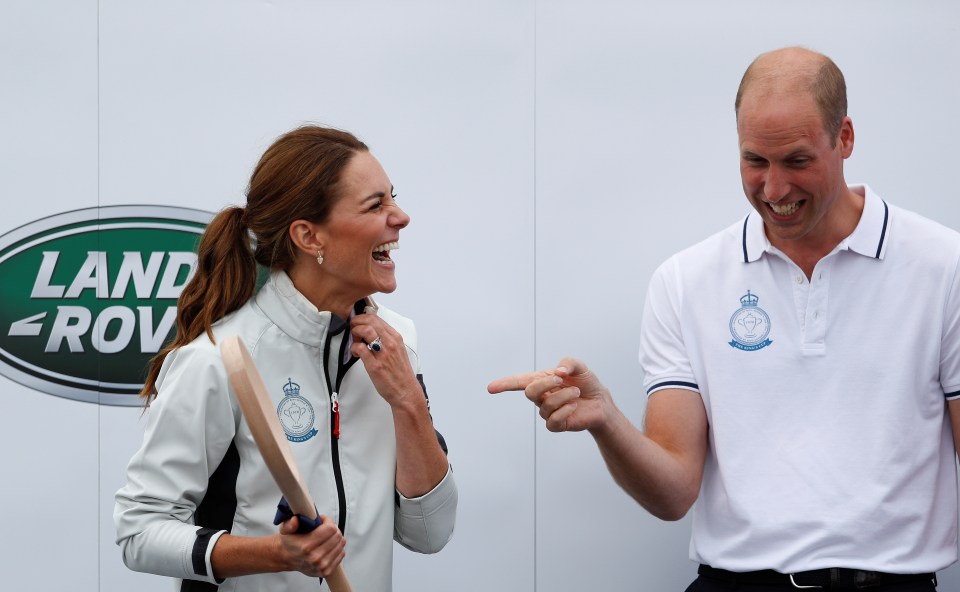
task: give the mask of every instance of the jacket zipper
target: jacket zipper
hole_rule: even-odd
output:
[[[322,365],[330,399],[331,411],[331,426],[330,435],[332,464],[337,490],[339,509],[338,527],[341,533],[345,532],[347,510],[345,492],[340,462],[339,448],[340,428],[339,390],[344,376],[349,365],[344,365],[342,361],[347,339],[344,333],[336,360],[338,369],[335,386],[331,380],[327,359],[334,335],[328,334],[324,351]]]
[[[340,425],[339,402],[338,395],[336,392],[332,392],[330,397],[331,399],[331,408],[333,424],[333,435],[336,440],[339,440],[340,434]]]

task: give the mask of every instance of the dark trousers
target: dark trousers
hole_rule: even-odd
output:
[[[686,592],[797,592],[797,589],[788,584],[784,586],[776,585],[767,585],[739,584],[721,581],[700,576],[687,588]],[[933,582],[911,582],[909,583],[892,584],[866,589],[869,592],[937,592]],[[809,592],[816,592],[815,588]]]

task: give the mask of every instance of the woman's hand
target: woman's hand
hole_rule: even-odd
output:
[[[345,557],[345,539],[334,522],[325,516],[321,516],[322,524],[312,532],[297,535],[298,517],[294,517],[280,524],[280,542],[281,550],[290,571],[299,571],[307,576],[318,577],[329,577]]]
[[[448,471],[447,459],[437,440],[424,391],[411,366],[406,347],[400,334],[374,313],[353,316],[351,330],[354,341],[350,353],[360,358],[378,393],[392,408],[397,446],[396,488],[404,496],[410,498],[426,494],[440,482]],[[367,344],[379,344],[379,351],[373,351]]]
[[[412,395],[423,398],[423,391],[411,367],[406,347],[400,334],[375,314],[355,315],[351,321],[351,331],[354,341],[351,347],[352,356],[359,357],[379,394],[392,406],[396,406],[408,396]],[[379,351],[373,351],[367,346],[376,342],[379,346]]]

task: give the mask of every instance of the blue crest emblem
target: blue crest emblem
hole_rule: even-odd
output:
[[[314,426],[315,420],[315,411],[310,402],[300,395],[300,386],[288,377],[288,383],[283,386],[284,397],[277,407],[277,413],[281,424],[288,440],[292,442],[303,442],[313,437],[318,432]]]
[[[733,339],[728,345],[744,351],[755,351],[763,348],[771,344],[772,340],[768,339],[771,327],[769,317],[765,311],[758,306],[759,298],[748,290],[746,294],[740,298],[741,306],[731,317],[729,323],[729,329]]]

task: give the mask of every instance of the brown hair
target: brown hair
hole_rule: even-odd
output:
[[[819,63],[811,75],[801,77],[803,87],[813,97],[821,116],[824,128],[831,141],[831,148],[835,145],[844,118],[847,114],[847,94],[844,76],[836,64],[827,56],[813,52],[808,52],[814,55]],[[739,86],[735,101],[735,112],[738,116],[741,103],[746,90],[756,78],[771,78],[783,73],[770,74],[768,66],[760,67],[767,71],[757,74],[755,66],[770,54],[763,54],[753,61],[745,72]],[[800,48],[788,48],[787,50],[800,50]]]
[[[245,208],[229,207],[218,213],[205,230],[200,240],[196,272],[178,299],[176,333],[174,339],[151,360],[146,380],[140,395],[148,403],[156,394],[156,383],[163,361],[170,352],[189,343],[204,333],[213,341],[212,326],[216,321],[241,307],[255,292],[257,279],[257,263],[270,269],[288,270],[295,260],[295,248],[288,234],[289,224],[298,218],[320,223],[326,220],[338,196],[338,186],[342,172],[354,154],[368,150],[366,145],[347,131],[304,125],[281,136],[265,152],[252,173]],[[250,234],[255,238],[256,246],[252,248]]]

